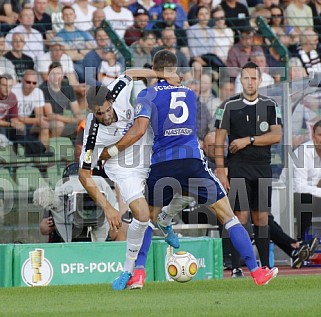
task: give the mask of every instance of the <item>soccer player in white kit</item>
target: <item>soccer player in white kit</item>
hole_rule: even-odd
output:
[[[98,87],[90,87],[87,94],[88,106],[91,112],[87,117],[84,135],[82,152],[80,158],[79,179],[89,194],[103,209],[111,229],[117,231],[121,225],[121,218],[119,213],[106,199],[100,192],[91,177],[91,170],[96,164],[103,149],[108,146],[110,158],[106,163],[105,170],[109,178],[114,181],[119,188],[123,199],[129,206],[133,214],[133,221],[129,226],[127,236],[126,259],[122,273],[118,279],[125,279],[124,286],[130,278],[134,269],[134,264],[142,243],[145,231],[149,223],[149,208],[143,194],[146,179],[150,163],[150,154],[152,142],[152,135],[148,132],[135,144],[124,151],[119,151],[113,144],[119,141],[131,126],[134,119],[134,109],[129,100],[133,82],[131,77],[156,77],[153,70],[128,70],[125,75],[121,76],[109,86],[110,90],[104,86]]]

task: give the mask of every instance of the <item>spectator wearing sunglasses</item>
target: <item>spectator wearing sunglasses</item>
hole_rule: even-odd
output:
[[[184,9],[181,5],[177,3],[173,3],[173,1],[171,0],[163,0],[162,4],[157,4],[153,6],[153,7],[149,9],[149,12],[151,23],[157,23],[157,21],[162,20],[164,19],[163,14],[164,10],[168,9],[175,10],[176,12],[175,21],[175,25],[176,25],[180,28],[186,29],[188,27],[187,16],[187,15]]]
[[[45,113],[45,104],[43,92],[37,87],[38,83],[38,75],[36,71],[30,69],[25,71],[21,83],[17,83],[13,88],[12,92],[16,95],[18,103],[18,115],[19,119],[25,126],[25,130],[24,141],[34,143],[30,146],[36,148],[40,148],[39,154],[41,154],[47,150],[48,152],[49,142],[49,126],[48,119]],[[24,144],[27,152],[30,145]]]

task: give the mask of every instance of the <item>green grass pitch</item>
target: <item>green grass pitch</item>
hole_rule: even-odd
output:
[[[227,316],[231,317],[238,316],[267,316],[271,317],[278,316],[284,317],[289,316],[321,316],[321,276],[317,275],[311,276],[300,276],[278,277],[265,286],[256,287],[251,278],[198,281],[182,284],[174,282],[151,282],[146,284],[143,290],[112,291],[110,284],[67,286],[4,288],[0,288],[0,317],[26,317],[32,316],[59,317],[63,316],[74,317],[111,317],[115,316],[120,317],[174,317]]]

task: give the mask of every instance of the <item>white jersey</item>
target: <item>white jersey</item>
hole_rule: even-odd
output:
[[[84,134],[82,152],[80,156],[80,167],[88,169],[95,166],[103,149],[118,142],[132,125],[134,120],[134,108],[130,102],[131,93],[133,82],[124,76],[121,77],[108,86],[111,91],[119,81],[125,82],[126,86],[122,89],[113,105],[113,108],[117,116],[117,121],[108,126],[96,122],[94,116],[91,112],[87,117]],[[133,145],[108,160],[105,165],[105,170],[107,174],[111,179],[115,180],[113,176],[123,174],[136,173],[136,169],[144,169],[147,173],[150,163],[150,154],[152,142],[152,136],[149,130],[144,136]],[[88,150],[87,143],[94,139],[94,144],[93,149]],[[96,131],[96,137],[92,136],[92,131]]]
[[[43,91],[36,87],[29,95],[24,95],[22,89],[22,83],[17,83],[13,88],[12,92],[16,95],[18,103],[18,115],[22,117],[30,117],[36,108],[40,108],[45,106],[45,103]]]

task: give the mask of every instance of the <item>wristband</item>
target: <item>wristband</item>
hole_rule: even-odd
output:
[[[253,136],[251,136],[250,139],[251,145],[253,145],[255,141],[255,137]]]
[[[119,152],[119,151],[116,145],[114,145],[109,147],[108,146],[107,151],[110,157],[112,157],[116,156]]]

